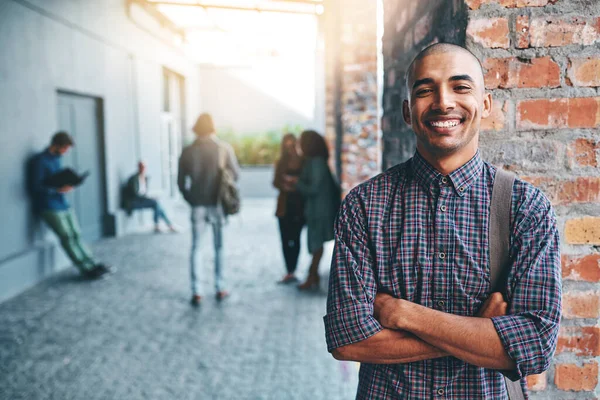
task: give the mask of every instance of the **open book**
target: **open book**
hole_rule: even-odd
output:
[[[82,184],[89,174],[89,170],[80,175],[70,168],[66,168],[44,179],[43,184],[50,187],[59,188],[65,186],[78,186]]]

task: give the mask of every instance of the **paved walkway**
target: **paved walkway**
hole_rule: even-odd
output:
[[[319,293],[301,294],[293,287],[274,284],[284,270],[272,200],[247,200],[241,216],[232,220],[226,231],[226,248],[227,272],[233,295],[223,303],[217,303],[212,296],[206,298],[200,308],[194,310],[189,304],[188,256],[190,238],[185,210],[179,210],[175,218],[186,231],[179,234],[141,234],[103,241],[93,246],[97,257],[118,267],[118,272],[107,279],[91,282],[81,280],[73,269],[65,271],[13,299],[0,304],[0,399],[112,400],[163,399],[173,400],[196,399],[292,399],[329,400],[354,398],[357,381],[357,364],[336,362],[326,351],[322,318],[325,312],[326,281]],[[208,270],[212,256],[208,250],[205,254],[207,268],[206,287],[212,290],[212,275]],[[305,277],[309,259],[304,248],[298,276]],[[321,275],[326,276],[331,259],[323,257]]]

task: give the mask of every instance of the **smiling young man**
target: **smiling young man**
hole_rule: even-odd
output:
[[[559,238],[554,213],[547,199],[537,188],[517,179],[513,187],[510,223],[510,271],[507,278],[505,299],[501,293],[492,293],[490,285],[488,223],[492,190],[497,169],[480,158],[478,143],[481,119],[490,116],[493,98],[485,90],[482,68],[475,56],[460,46],[436,43],[422,51],[411,64],[406,77],[408,98],[403,105],[404,120],[412,127],[418,141],[414,157],[352,190],[344,201],[336,222],[336,240],[331,272],[325,324],[328,349],[336,358],[361,362],[357,399],[507,399],[503,374],[515,379],[546,370],[555,350],[561,311],[561,292]]]

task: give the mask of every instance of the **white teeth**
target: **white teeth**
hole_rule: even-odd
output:
[[[455,120],[453,121],[431,121],[430,124],[435,127],[448,128],[453,127],[458,125],[460,123],[459,122]]]

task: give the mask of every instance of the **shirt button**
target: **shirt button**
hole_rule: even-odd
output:
[[[444,184],[448,183],[448,179],[445,177],[444,176],[441,180],[442,183]]]
[[[445,391],[445,390],[441,388],[437,390],[437,394],[441,396],[444,395]]]
[[[437,302],[438,306],[441,308],[443,308],[445,305],[445,301],[441,300]]]
[[[462,192],[466,191],[465,190],[465,187],[461,186],[460,188],[459,186],[459,191]]]
[[[446,255],[444,252],[440,252],[439,254],[439,258],[441,259],[445,259]]]
[[[445,212],[447,208],[445,207],[447,206],[442,206],[444,205],[440,206],[440,210],[443,212]]]

